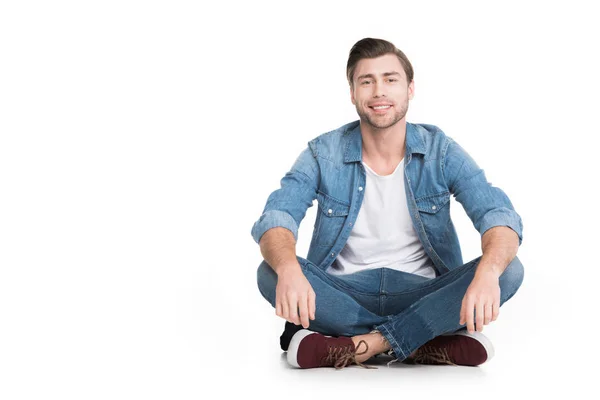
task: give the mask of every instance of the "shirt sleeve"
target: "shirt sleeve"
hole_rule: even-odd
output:
[[[481,236],[489,229],[496,226],[507,226],[517,233],[520,246],[523,238],[522,234],[523,226],[521,218],[514,208],[509,198],[500,188],[492,186],[487,180],[484,172],[467,152],[455,141],[448,137],[449,143],[445,155],[442,169],[449,189],[456,199],[463,207]]]
[[[316,199],[320,176],[317,162],[310,145],[298,156],[291,168],[280,181],[280,188],[272,192],[268,198],[262,214],[252,227],[251,233],[256,243],[260,242],[262,235],[268,230],[275,227],[284,227],[292,232],[297,242],[298,236],[298,228],[306,213],[307,209],[313,205],[313,201]]]

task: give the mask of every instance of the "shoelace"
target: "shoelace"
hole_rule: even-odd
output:
[[[446,349],[442,348],[442,349],[429,346],[424,346],[418,350],[413,359],[414,363],[425,364],[432,364],[434,365],[439,364],[456,365],[451,359]]]
[[[363,339],[357,345],[355,350],[352,350],[352,345],[340,346],[330,346],[328,349],[328,356],[323,360],[321,365],[326,366],[334,365],[335,369],[340,369],[352,364],[355,364],[368,369],[376,369],[375,367],[364,365],[356,360],[356,356],[364,354],[368,351],[368,345]],[[357,352],[358,348],[363,342],[365,346],[365,350],[359,353]]]

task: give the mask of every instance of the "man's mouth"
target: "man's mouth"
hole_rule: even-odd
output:
[[[372,109],[378,114],[382,114],[386,112],[387,112],[387,110],[391,108],[391,105],[382,105],[380,106],[370,106],[368,107]]]

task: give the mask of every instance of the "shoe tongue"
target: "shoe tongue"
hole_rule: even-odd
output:
[[[324,346],[323,352],[329,353],[329,348],[335,349],[335,354],[340,354],[350,352],[355,352],[355,347],[353,342],[351,338],[347,337],[332,337],[326,339],[323,344]]]

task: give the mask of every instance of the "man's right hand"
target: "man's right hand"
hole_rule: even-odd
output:
[[[315,320],[316,299],[316,295],[307,279],[303,273],[299,263],[295,263],[283,267],[278,268],[278,282],[276,288],[276,315],[280,316],[288,321],[297,325],[301,325],[306,329],[309,325],[309,319]]]

